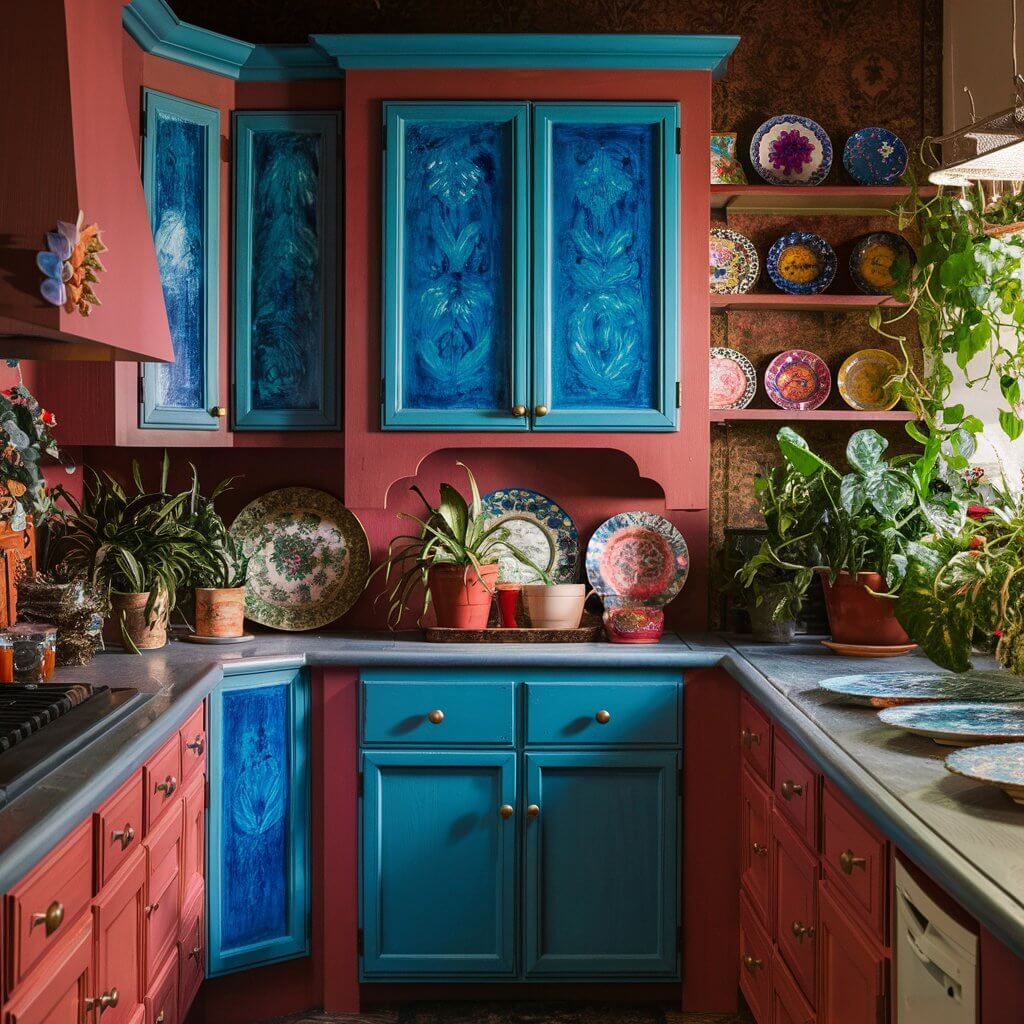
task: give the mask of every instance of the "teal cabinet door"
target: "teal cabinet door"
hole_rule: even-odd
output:
[[[338,146],[341,116],[333,113],[247,112],[234,115],[234,430],[327,430],[340,428],[338,292]]]
[[[616,752],[526,753],[524,804],[530,806],[525,819],[525,973],[527,977],[677,977],[677,956],[679,796],[677,790],[677,752],[651,752]]]
[[[384,429],[463,430],[526,430],[529,396],[527,340],[528,300],[528,104],[519,103],[441,103],[385,103],[382,425]]]
[[[678,246],[678,157],[675,146],[680,113],[676,104],[537,104],[534,110],[534,221],[533,244],[534,318],[534,428],[544,430],[667,431],[676,429]]]
[[[220,208],[220,115],[217,109],[150,90],[143,90],[143,179],[175,359],[173,364],[143,363],[139,424],[141,428],[219,429],[214,407],[219,405],[218,304]]]
[[[432,978],[509,977],[515,971],[516,812],[516,755],[512,752],[372,752],[363,753],[362,866],[363,971],[365,978],[384,977]]]
[[[309,682],[305,672],[281,671],[228,677],[211,695],[207,875],[208,975],[218,975],[309,954],[309,860]]]

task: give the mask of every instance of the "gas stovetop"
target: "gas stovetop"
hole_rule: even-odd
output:
[[[80,684],[47,683],[39,685],[0,684],[0,807],[7,803],[99,737],[102,733],[152,696],[131,688],[115,689],[105,686],[94,687]]]

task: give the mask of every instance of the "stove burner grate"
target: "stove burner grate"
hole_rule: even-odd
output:
[[[109,689],[104,686],[96,688],[80,684],[62,685],[58,684],[28,685],[0,684],[0,753],[7,751],[96,694]]]

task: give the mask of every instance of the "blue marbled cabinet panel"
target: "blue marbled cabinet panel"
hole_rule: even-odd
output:
[[[288,934],[289,845],[288,822],[290,777],[289,744],[288,687],[279,685],[226,691],[223,697],[223,748],[221,866],[221,944],[226,949],[234,949]]]
[[[152,365],[156,380],[156,401],[159,406],[177,409],[203,409],[205,402],[205,243],[203,226],[206,203],[206,126],[160,110],[156,117],[156,161],[151,201],[151,220],[165,303],[176,362]]]
[[[552,237],[551,267],[552,311],[551,366],[554,409],[631,408],[655,405],[660,311],[656,125],[646,124],[554,123],[552,133],[550,217]]]
[[[252,143],[251,306],[251,405],[254,410],[314,410],[320,406],[322,362],[321,341],[323,337],[321,279],[322,220],[319,205],[321,166],[320,136],[316,133],[281,130],[254,131]]]
[[[405,132],[405,163],[402,282],[404,315],[401,348],[403,353],[404,407],[419,409],[505,408],[509,405],[511,255],[510,237],[513,202],[511,135],[510,125],[481,121],[410,121]]]

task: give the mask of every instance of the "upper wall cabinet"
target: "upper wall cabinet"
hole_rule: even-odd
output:
[[[143,119],[143,178],[175,358],[174,363],[142,363],[139,427],[218,430],[218,369],[219,165],[220,115],[217,109],[145,89]]]
[[[679,118],[677,104],[512,104],[508,103],[385,103],[383,423],[384,429],[566,430],[675,430],[678,177],[675,141]],[[533,118],[532,163],[528,123]]]
[[[234,172],[234,428],[245,430],[320,430],[340,428],[338,333],[338,191],[337,154],[341,117],[332,113],[250,112],[234,114],[235,167]]]

